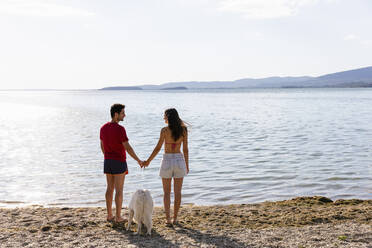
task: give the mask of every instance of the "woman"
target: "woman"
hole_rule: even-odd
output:
[[[162,180],[164,195],[163,200],[166,217],[166,221],[167,225],[173,225],[170,216],[170,198],[172,179],[174,180],[174,205],[173,224],[177,224],[177,217],[181,202],[181,194],[183,179],[189,172],[188,153],[188,145],[187,128],[184,123],[179,117],[177,110],[173,108],[165,110],[164,117],[165,123],[169,125],[161,129],[160,137],[158,142],[148,160],[144,162],[143,166],[148,166],[158,153],[164,143],[164,152],[159,174]],[[182,143],[183,155],[180,151]]]

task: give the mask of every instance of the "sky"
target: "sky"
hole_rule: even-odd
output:
[[[273,76],[319,76],[325,74],[364,67],[372,65],[372,0],[163,0],[0,0],[0,89],[95,89],[110,86],[126,86],[185,81],[227,81],[245,78],[261,78]]]

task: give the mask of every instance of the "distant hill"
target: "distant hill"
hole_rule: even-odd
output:
[[[372,83],[372,66],[363,68],[351,70],[328,74],[308,80],[299,85],[303,87],[370,87]]]
[[[175,87],[161,88],[161,90],[187,90],[187,87],[179,86],[181,87]]]
[[[141,87],[127,86],[119,86],[115,87],[106,87],[99,90],[142,90],[142,88]]]
[[[122,90],[120,89],[128,90],[128,88],[137,88],[145,90],[158,90],[175,88],[182,89],[182,87],[190,89],[215,89],[222,88],[220,89],[229,88],[291,88],[314,87],[372,87],[372,66],[363,68],[351,70],[328,74],[317,77],[301,76],[303,77],[271,77],[258,79],[246,78],[233,81],[209,81],[171,82],[159,85],[141,85],[137,87],[108,87],[102,89],[110,89],[112,90],[117,89]]]

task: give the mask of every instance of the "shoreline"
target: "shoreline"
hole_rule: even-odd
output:
[[[289,200],[251,204],[216,205],[209,206],[190,205],[182,205],[179,214],[179,225],[171,228],[166,226],[162,207],[155,207],[153,215],[153,229],[151,237],[144,235],[139,236],[134,233],[138,225],[133,225],[130,231],[126,231],[125,225],[106,222],[106,210],[102,207],[42,207],[0,208],[0,242],[3,247],[51,247],[68,247],[72,246],[85,247],[102,247],[106,246],[121,247],[125,246],[134,247],[280,247],[321,247],[325,246],[358,247],[368,247],[372,242],[372,200],[363,200],[357,199],[333,201],[327,197],[314,196],[312,197],[299,197]],[[123,216],[127,217],[127,207],[122,210]]]
[[[35,204],[18,201],[0,201],[0,208],[1,209],[13,209],[20,208],[18,209],[31,208],[73,208],[71,209],[78,208],[105,208],[105,200],[101,200],[101,204],[93,203],[76,203],[71,204],[57,203],[49,203],[43,204],[33,203]],[[187,207],[185,206],[194,207],[214,207],[218,206],[243,205],[258,205],[268,203],[276,203],[293,200],[293,199],[308,198],[314,197],[327,198],[333,202],[342,201],[368,201],[372,200],[367,198],[333,198],[325,196],[294,196],[287,199],[277,199],[269,200],[271,199],[256,202],[252,202],[240,203],[242,202],[234,203],[220,203],[202,204],[194,203],[190,202],[182,203],[182,206]],[[161,204],[154,204],[154,208],[160,208],[164,206]],[[129,202],[123,202],[123,209],[125,209]],[[113,201],[113,203],[113,209],[115,206]],[[7,204],[5,205],[1,205],[2,204]]]

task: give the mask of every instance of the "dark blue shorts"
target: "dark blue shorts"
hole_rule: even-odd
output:
[[[104,173],[107,174],[121,174],[123,173],[128,174],[128,170],[127,163],[121,161],[109,159],[105,159],[104,162]]]

